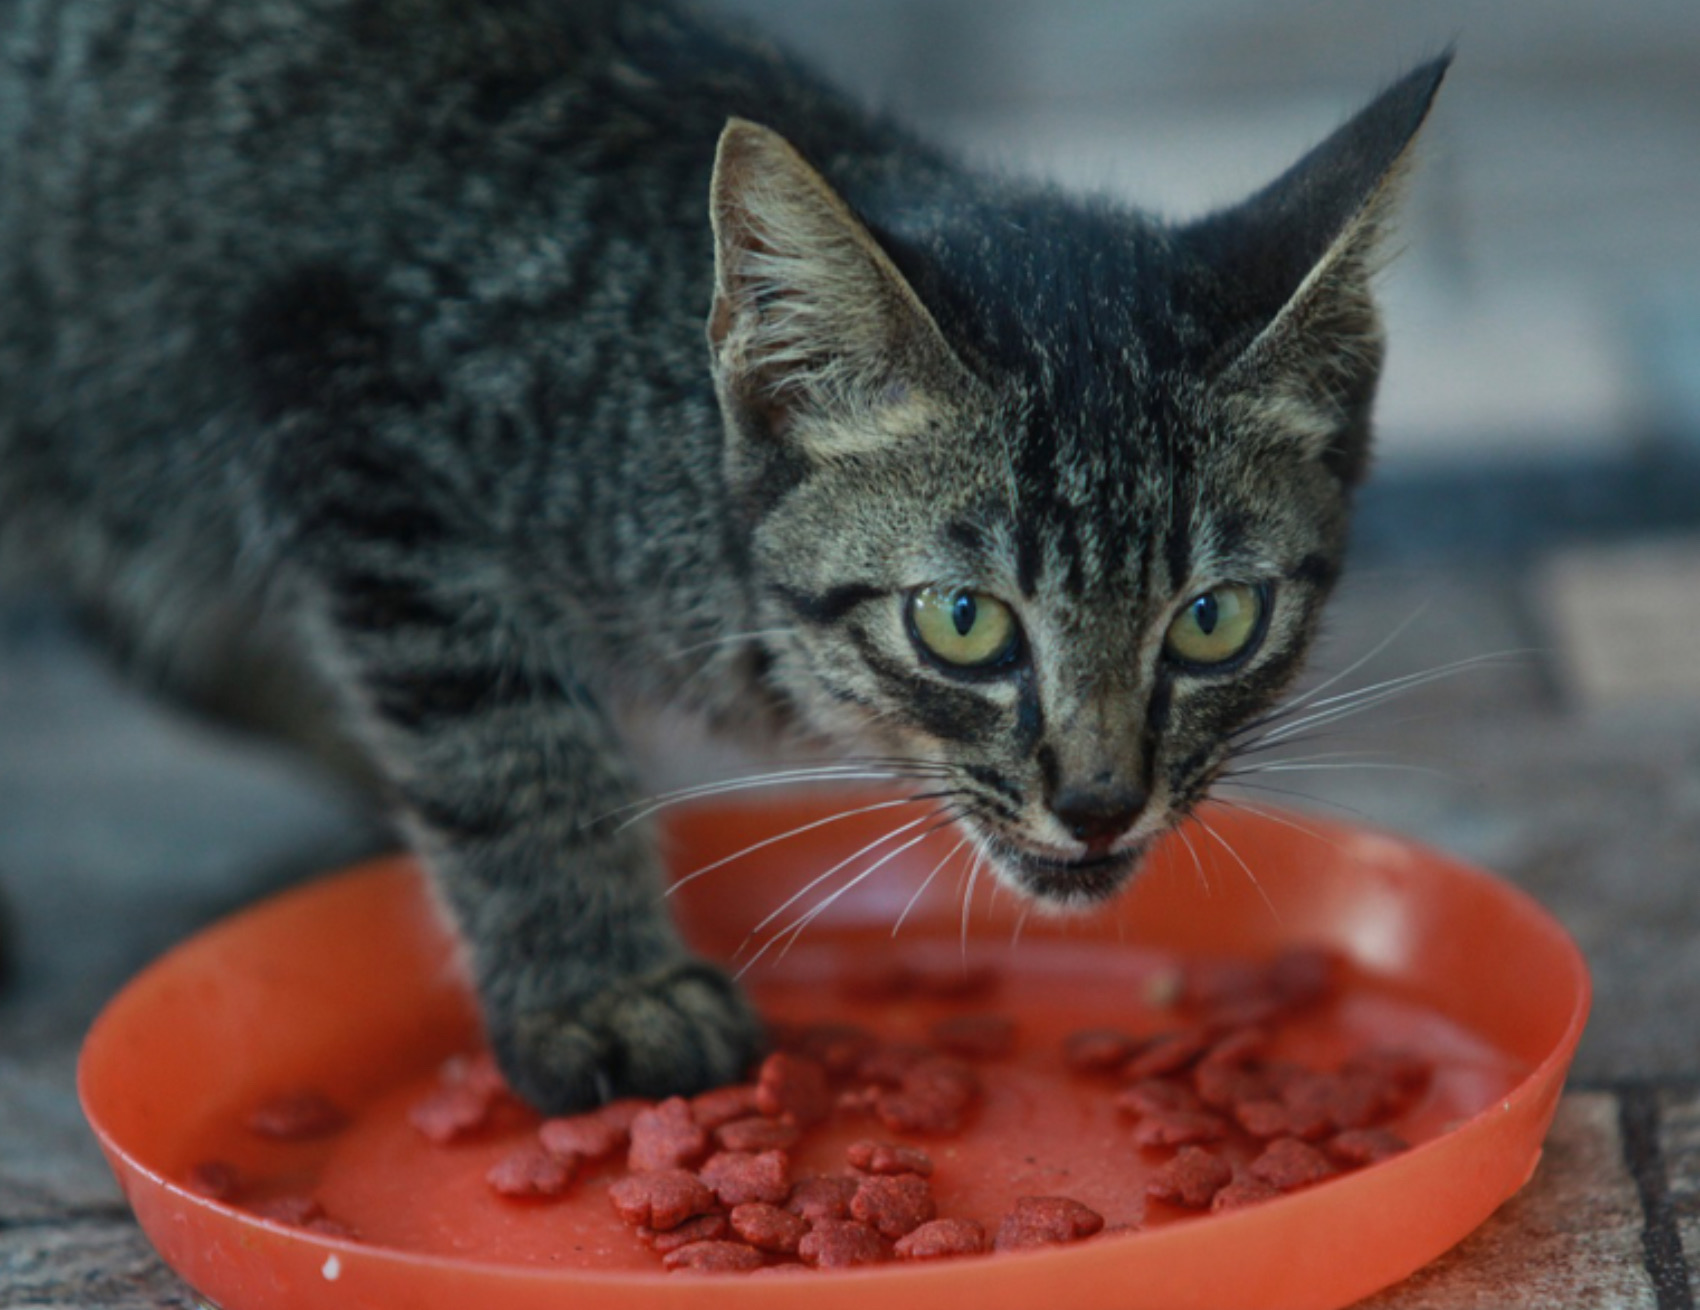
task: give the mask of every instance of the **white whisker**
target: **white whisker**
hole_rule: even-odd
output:
[[[1250,883],[1268,908],[1276,923],[1281,923],[1281,917],[1273,902],[1249,865],[1233,846],[1215,830],[1214,827],[1195,814],[1190,817],[1199,824],[1204,833],[1215,841],[1232,857],[1245,873]]]
[[[965,834],[933,868],[923,880],[909,900],[893,925],[891,936],[894,940],[907,918],[932,882],[947,864],[966,846],[972,841],[972,837]]]

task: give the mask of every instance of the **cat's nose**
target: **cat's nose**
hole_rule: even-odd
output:
[[[1058,820],[1075,840],[1082,842],[1094,853],[1107,849],[1135,823],[1145,807],[1148,798],[1140,788],[1126,785],[1114,785],[1104,787],[1062,788],[1052,799],[1050,808]]]

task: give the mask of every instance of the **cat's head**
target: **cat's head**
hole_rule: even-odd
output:
[[[921,785],[970,830],[1003,881],[1050,905],[1090,904],[1120,887],[1155,836],[1185,816],[1297,673],[1344,552],[1350,492],[1364,470],[1382,342],[1371,290],[1399,173],[1447,65],[1442,58],[1397,83],[1272,184],[1241,205],[1180,227],[1041,191],[992,187],[943,170],[929,187],[844,166],[839,190],[777,134],[742,121],[725,129],[713,187],[717,288],[708,334],[727,433],[727,476],[750,525],[754,573],[781,637],[769,642],[777,680],[820,728],[920,765]]]

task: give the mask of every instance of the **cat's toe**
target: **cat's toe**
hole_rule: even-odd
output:
[[[581,1110],[617,1097],[687,1095],[737,1080],[748,1071],[763,1049],[763,1026],[734,983],[721,970],[700,961],[683,960],[651,973],[612,985],[582,1004],[526,1013],[493,1036],[496,1053],[514,1090],[545,1114]]]

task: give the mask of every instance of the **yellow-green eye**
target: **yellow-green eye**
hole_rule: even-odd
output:
[[[913,635],[928,653],[950,666],[967,669],[983,669],[1003,663],[1017,653],[1021,632],[1010,607],[985,593],[927,585],[910,594],[909,619]]]
[[[1224,584],[1193,598],[1171,622],[1165,638],[1165,650],[1173,658],[1184,664],[1205,667],[1225,664],[1244,654],[1261,633],[1265,597],[1259,588],[1242,584]]]

